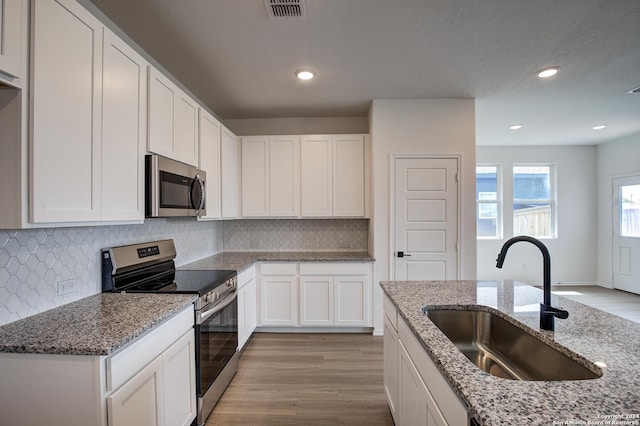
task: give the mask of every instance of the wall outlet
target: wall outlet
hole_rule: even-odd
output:
[[[76,278],[69,280],[58,282],[57,293],[58,296],[63,296],[71,293],[76,291],[79,287],[79,279]]]

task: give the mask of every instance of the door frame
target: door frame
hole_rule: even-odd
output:
[[[611,270],[611,283],[610,285],[612,289],[616,289],[614,280],[615,272],[615,236],[616,220],[619,227],[619,221],[618,212],[619,206],[616,202],[616,198],[619,196],[615,182],[617,179],[621,179],[637,177],[640,179],[640,171],[636,171],[634,172],[630,172],[610,175],[611,201],[611,214],[612,212],[611,221],[611,250],[610,254]]]
[[[395,280],[395,242],[396,238],[395,223],[396,181],[396,160],[403,159],[451,159],[456,160],[457,172],[457,200],[458,206],[456,226],[457,237],[456,241],[457,251],[456,280],[462,276],[462,244],[460,243],[462,226],[462,197],[461,182],[463,181],[461,168],[462,162],[462,154],[443,154],[435,155],[413,154],[390,154],[389,159],[389,185],[390,183],[389,192],[389,235],[387,255],[389,270],[389,279]]]

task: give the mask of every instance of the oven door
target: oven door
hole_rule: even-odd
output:
[[[196,341],[198,355],[197,362],[197,383],[198,397],[203,397],[228,363],[236,354],[238,343],[238,322],[237,291],[234,291],[209,310],[198,312],[196,316]]]

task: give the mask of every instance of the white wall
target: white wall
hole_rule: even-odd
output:
[[[369,113],[372,151],[372,207],[372,232],[370,242],[376,262],[374,268],[374,325],[376,332],[382,329],[381,291],[378,285],[379,281],[390,279],[390,261],[391,257],[389,212],[390,206],[390,155],[413,154],[438,155],[460,155],[462,160],[460,176],[462,228],[460,234],[462,269],[461,279],[474,279],[476,275],[475,170],[475,116],[474,99],[419,99],[417,100],[374,100]]]
[[[557,239],[541,239],[550,251],[551,257],[551,278],[553,283],[576,284],[594,284],[597,276],[596,262],[597,244],[595,232],[596,226],[596,146],[524,147],[488,147],[482,146],[477,148],[477,163],[501,164],[503,172],[503,203],[509,207],[513,194],[512,164],[547,163],[556,164],[557,204]],[[504,241],[513,236],[513,227],[510,208],[505,213],[503,239],[478,239],[477,249],[478,279],[515,279],[532,284],[540,284],[542,280],[542,257],[538,249],[530,244],[519,243],[511,247],[502,270],[495,267],[496,258]]]
[[[597,265],[598,269],[597,280],[599,284],[608,287],[612,287],[612,234],[613,224],[612,220],[613,214],[612,178],[627,175],[640,174],[640,133],[602,144],[597,147],[597,218]]]

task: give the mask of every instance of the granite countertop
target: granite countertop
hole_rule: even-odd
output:
[[[461,400],[468,408],[471,414],[483,425],[510,425],[517,424],[540,425],[591,424],[640,424],[640,324],[604,312],[556,295],[552,295],[552,305],[569,311],[569,319],[555,319],[555,333],[539,329],[539,304],[542,300],[542,289],[511,281],[496,282],[470,281],[388,281],[379,283],[383,290]],[[482,305],[496,309],[499,315],[516,319],[522,328],[527,329],[543,340],[557,344],[577,354],[571,356],[582,361],[606,363],[602,377],[597,379],[553,382],[508,380],[489,375],[472,364],[424,314],[422,308],[428,306],[464,307],[471,305]]]
[[[142,294],[100,293],[0,327],[0,352],[21,353],[104,356],[109,355],[170,317],[180,312],[195,301],[197,295],[155,294]]]
[[[186,270],[190,269],[213,270],[236,270],[239,272],[257,262],[373,262],[374,258],[368,252],[223,252],[182,266],[178,269]]]

